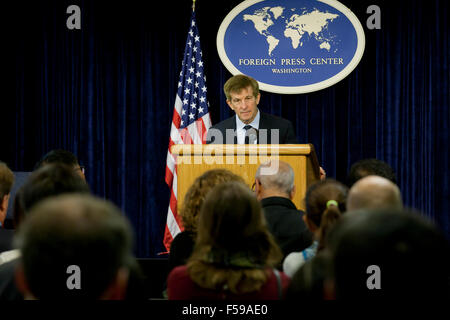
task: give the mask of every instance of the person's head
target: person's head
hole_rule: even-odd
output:
[[[294,172],[291,166],[286,162],[278,160],[272,160],[259,166],[255,175],[255,192],[258,199],[259,200],[269,197],[275,196],[284,197],[292,200],[295,194],[294,176]]]
[[[390,165],[383,161],[372,158],[365,159],[355,162],[351,167],[347,179],[347,184],[349,188],[350,188],[360,179],[369,175],[375,175],[383,177],[389,180],[394,183],[396,183],[396,177],[395,173],[393,169]]]
[[[261,205],[252,192],[245,184],[235,181],[222,183],[216,186],[209,192],[200,211],[198,231],[194,251],[188,262],[188,269],[193,280],[204,284],[205,287],[220,288],[226,287],[233,292],[239,292],[255,290],[265,282],[266,276],[264,269],[268,267],[272,268],[278,264],[282,257],[281,251],[267,227]],[[205,264],[213,267],[213,273],[205,272]],[[211,271],[211,267],[206,269]]]
[[[327,249],[331,254],[332,270],[331,278],[334,285],[335,297],[339,299],[383,298],[390,299],[406,298],[415,300],[426,297],[448,298],[449,288],[448,280],[450,267],[449,262],[449,248],[448,243],[442,233],[438,231],[434,225],[420,216],[417,212],[397,211],[390,209],[385,209],[381,211],[365,210],[346,213],[329,234]]]
[[[16,281],[25,298],[32,299],[121,299],[125,297],[128,274],[127,264],[132,258],[132,232],[129,223],[116,206],[109,202],[89,195],[82,195],[70,194],[46,199],[33,207],[28,218],[21,226],[15,242],[22,253],[19,266],[16,271]]]
[[[258,109],[257,105],[259,104],[260,98],[259,86],[257,80],[245,75],[235,75],[226,82],[224,86],[224,90],[229,107],[233,110],[241,121],[247,124],[251,123],[257,115]]]
[[[86,183],[72,168],[60,163],[54,163],[52,164],[48,164],[33,172],[17,194],[18,199],[15,203],[18,207],[15,213],[27,215],[33,206],[46,198],[66,193],[90,193],[89,187]],[[24,218],[23,216],[19,217],[14,217],[16,224],[20,224]]]
[[[79,162],[76,156],[72,153],[66,150],[60,149],[56,149],[50,151],[41,158],[35,166],[35,170],[40,168],[47,164],[58,163],[64,164],[70,167],[85,181],[84,167],[80,166]]]
[[[14,175],[5,162],[0,161],[0,223],[3,225],[6,215],[8,208],[10,194],[14,180]]]
[[[230,252],[244,250],[248,250],[258,254],[258,257],[264,261],[271,249],[269,238],[269,232],[266,227],[265,219],[262,211],[262,207],[252,192],[244,183],[234,181],[219,184],[212,189],[207,195],[201,210],[198,223],[198,233],[197,242],[200,246],[204,245],[213,248],[226,250]]]
[[[350,211],[361,209],[379,209],[391,207],[399,210],[403,207],[401,195],[399,188],[394,183],[387,179],[380,176],[372,175],[358,180],[352,187],[349,192],[347,199],[347,210]]]
[[[215,186],[221,183],[229,181],[238,181],[244,183],[243,178],[225,169],[214,169],[208,171],[197,177],[186,193],[182,207],[180,211],[180,215],[182,220],[183,226],[187,231],[196,232],[198,219],[201,207],[208,192]]]
[[[346,210],[346,201],[348,189],[345,185],[333,179],[328,178],[328,179],[318,181],[310,186],[307,190],[305,197],[306,213],[303,218],[307,226],[319,239],[319,250],[323,249],[325,238],[330,229]]]

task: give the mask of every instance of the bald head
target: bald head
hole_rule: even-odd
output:
[[[285,162],[277,160],[273,160],[260,165],[257,170],[255,177],[256,181],[257,196],[262,199],[271,196],[281,196],[289,198],[293,198],[293,193],[295,188],[294,183],[294,172],[291,166]]]
[[[379,176],[371,175],[361,179],[355,183],[349,192],[347,200],[347,211],[351,211],[361,209],[370,209],[391,208],[402,209],[403,205],[399,188],[389,180]]]

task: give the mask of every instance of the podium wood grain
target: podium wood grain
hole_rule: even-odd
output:
[[[254,182],[255,173],[259,165],[269,160],[279,160],[287,162],[292,166],[295,176],[295,183],[297,190],[293,201],[298,208],[304,210],[305,208],[303,201],[306,190],[310,184],[319,179],[319,166],[314,148],[311,144],[287,145],[214,145],[211,144],[207,145],[173,145],[171,151],[177,160],[177,193],[178,211],[181,208],[186,192],[195,179],[206,171],[221,168],[226,169],[239,175],[244,179],[250,188]]]

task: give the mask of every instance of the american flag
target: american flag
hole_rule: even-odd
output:
[[[177,174],[176,159],[171,153],[170,148],[175,144],[204,144],[206,139],[206,132],[211,126],[211,122],[206,94],[207,94],[206,81],[204,73],[204,67],[200,45],[200,39],[195,17],[195,13],[193,10],[186,43],[183,61],[178,84],[178,90],[176,96],[169,143],[169,148],[167,156],[165,180],[171,190],[170,202],[168,210],[164,239],[164,244],[167,250],[170,251],[170,245],[173,239],[183,228],[181,221],[177,213]]]

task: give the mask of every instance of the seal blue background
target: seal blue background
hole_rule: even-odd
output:
[[[301,0],[288,0],[284,1],[270,0],[257,3],[245,9],[234,18],[226,30],[224,40],[224,48],[229,59],[240,72],[247,74],[266,84],[285,86],[301,86],[313,84],[328,79],[342,71],[350,62],[354,56],[357,46],[357,36],[353,25],[347,17],[337,9],[322,2]],[[319,48],[319,42],[307,33],[304,34],[301,40],[304,44],[293,49],[291,39],[284,36],[285,22],[294,14],[300,14],[304,10],[309,13],[316,9],[320,11],[340,15],[336,19],[328,22],[328,30],[324,30],[325,34],[337,36],[337,43],[332,45],[330,51]],[[277,7],[278,5],[285,8],[282,15],[276,19],[271,15],[274,24],[267,30],[280,40],[270,57],[268,51],[269,46],[265,37],[256,30],[252,21],[242,19],[247,14],[253,15],[255,11],[267,7]],[[249,66],[239,65],[239,58],[263,58],[276,58],[277,65],[265,66]],[[343,58],[344,65],[309,65],[310,57],[319,58]],[[272,72],[272,68],[313,68],[311,73],[290,73],[281,74]],[[281,66],[281,58],[289,59],[294,58],[305,58],[307,64],[295,66]],[[297,8],[295,12],[291,12],[290,8]]]

